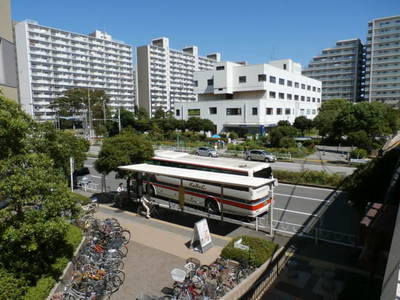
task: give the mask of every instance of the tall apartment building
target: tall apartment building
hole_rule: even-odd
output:
[[[71,88],[103,89],[110,98],[110,108],[122,107],[132,110],[135,102],[134,95],[134,84],[132,64],[132,47],[122,42],[114,40],[106,33],[97,30],[91,34],[87,35],[70,32],[40,25],[36,22],[27,20],[15,24],[15,32],[17,51],[20,99],[22,109],[37,119],[51,120],[55,118],[54,112],[49,106],[55,98],[62,96],[63,92]]]
[[[164,37],[152,40],[151,44],[142,46],[137,48],[137,97],[139,106],[145,108],[152,116],[157,109],[161,108],[165,111],[169,111],[174,109],[176,103],[196,100],[196,96],[193,90],[193,71],[212,69],[216,62],[220,61],[220,53],[211,54],[206,57],[199,56],[197,46],[184,47],[181,51],[174,50],[169,48],[169,39]]]
[[[17,79],[17,69],[15,49],[12,20],[11,19],[11,15],[10,0],[1,0],[0,3],[0,89],[5,96],[16,101],[18,100]]]
[[[303,70],[302,74],[308,77],[322,81],[322,101],[341,98],[354,102],[363,100],[362,80],[363,72],[363,45],[359,39],[350,39],[336,42],[335,47],[323,49],[321,54],[314,57],[306,69]]]
[[[198,101],[175,104],[175,118],[187,120],[191,117],[207,118],[217,124],[217,131],[244,130],[251,132],[263,132],[264,128],[275,126],[280,120],[287,120],[292,124],[297,116],[305,116],[311,120],[316,116],[321,103],[321,82],[301,75],[301,65],[289,59],[272,61],[267,64],[248,65],[229,62],[223,62],[217,63],[213,70],[196,71],[194,75],[195,92],[198,96]]]
[[[365,96],[367,101],[380,101],[391,104],[400,103],[400,15],[395,16],[380,18],[372,20],[368,25],[368,34],[366,48]]]

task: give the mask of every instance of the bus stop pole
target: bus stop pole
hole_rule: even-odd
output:
[[[274,201],[274,186],[272,183],[271,188],[271,197],[270,214],[270,237],[274,237],[273,220]]]
[[[221,200],[221,221],[223,221],[223,212],[224,204]],[[221,185],[221,198],[223,201],[224,196],[223,198],[223,185]]]

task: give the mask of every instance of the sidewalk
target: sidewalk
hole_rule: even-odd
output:
[[[110,207],[106,205],[100,205],[99,211],[94,216],[101,219],[113,217],[118,219],[122,226],[130,230],[132,236],[131,241],[128,246],[129,250],[127,257],[124,259],[126,279],[119,291],[112,295],[111,300],[127,300],[135,299],[143,293],[148,295],[163,296],[162,289],[166,287],[172,287],[173,283],[170,273],[172,269],[177,268],[183,269],[187,258],[192,257],[199,259],[202,264],[210,264],[218,257],[223,247],[229,242],[230,238],[214,235],[212,235],[213,247],[204,253],[200,253],[192,250],[187,247],[190,242],[193,230],[182,226],[155,219],[147,219],[134,213],[124,211]]]

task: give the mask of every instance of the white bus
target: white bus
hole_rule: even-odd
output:
[[[249,161],[229,158],[215,158],[191,155],[186,153],[162,150],[157,150],[153,158],[148,161],[148,163],[163,166],[175,167],[188,169],[208,171],[214,172],[231,174],[272,179],[274,179],[271,167],[269,163]],[[277,185],[277,181],[275,181],[274,185]]]
[[[158,198],[165,198],[179,202],[180,195],[185,204],[196,206],[213,214],[223,213],[251,217],[255,217],[267,211],[271,203],[273,196],[273,187],[274,179],[247,177],[236,175],[170,167],[147,164],[140,164],[136,165],[121,166],[120,169],[133,172],[138,172],[146,174],[144,184],[153,197]]]

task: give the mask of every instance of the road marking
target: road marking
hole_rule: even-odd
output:
[[[192,232],[194,230],[193,229],[177,224],[153,218],[147,221],[151,221],[156,222],[163,224],[167,224],[167,225],[182,229],[188,231]],[[222,239],[227,241],[231,241],[233,239],[232,238],[219,235],[212,233],[211,232],[211,236]],[[116,211],[121,209],[111,207],[106,205],[100,204],[100,207],[107,209]],[[123,211],[123,213],[133,216],[139,216],[138,214],[127,211]]]
[[[304,212],[289,210],[281,208],[278,208],[274,207],[274,210],[278,210],[287,212],[292,213],[294,213],[304,215],[316,217],[319,217],[319,215],[312,214]]]
[[[322,202],[330,203],[331,201],[327,200],[331,197],[329,197],[326,199],[319,199],[315,198],[307,197],[292,195],[284,194],[274,193],[274,195],[282,196],[286,196],[290,198],[297,198],[309,200],[315,201]]]
[[[89,175],[94,178],[98,178],[101,179],[103,177],[95,175]]]
[[[87,159],[97,160],[98,158],[91,157],[87,157]]]
[[[291,184],[283,183],[279,182],[278,188],[281,185],[286,186],[290,186],[302,188],[309,189],[317,190],[330,191],[342,192],[341,190],[337,190],[330,188],[326,188],[316,187],[300,185],[295,184]]]

